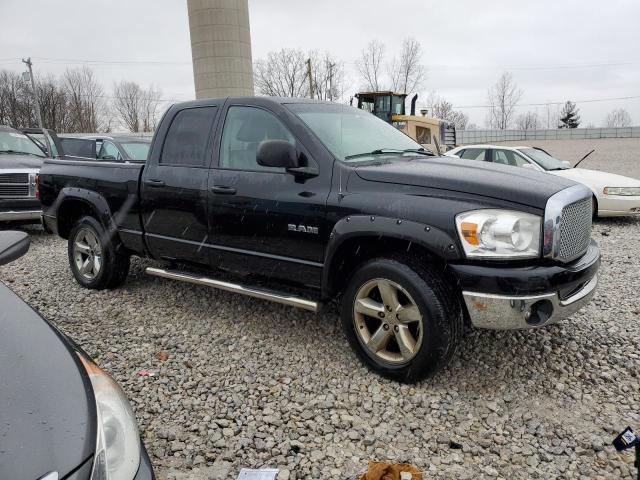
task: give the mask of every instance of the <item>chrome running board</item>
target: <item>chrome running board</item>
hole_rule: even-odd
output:
[[[231,283],[193,274],[150,267],[146,267],[145,272],[146,274],[163,278],[206,286],[230,292],[237,293],[252,297],[270,301],[307,310],[314,312],[318,312],[319,306],[317,302],[312,301],[292,296],[287,294],[247,287],[237,284]]]

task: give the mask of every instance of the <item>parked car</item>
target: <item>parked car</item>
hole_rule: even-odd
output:
[[[479,328],[507,329],[541,327],[575,313],[594,296],[600,259],[599,247],[591,239],[592,191],[567,179],[500,165],[481,166],[464,160],[434,158],[406,135],[367,112],[343,105],[308,100],[250,97],[202,100],[177,104],[168,109],[157,130],[147,163],[45,161],[39,184],[46,228],[68,240],[70,269],[80,285],[93,289],[115,288],[126,280],[131,255],[158,259],[167,265],[145,269],[150,275],[208,286],[316,311],[327,301],[340,298],[342,324],[349,342],[364,362],[375,371],[401,381],[414,381],[433,373],[447,363],[458,346],[465,321]],[[234,278],[219,278],[222,270]]]
[[[118,161],[122,162],[135,161],[146,161],[151,143],[149,138],[140,137],[120,136],[116,137],[110,136],[96,136],[74,137],[65,136],[60,139],[66,155],[78,159],[97,159],[109,161]]]
[[[0,392],[0,423],[2,432],[0,446],[0,479],[78,480],[143,480],[155,478],[147,453],[140,439],[134,414],[122,390],[107,373],[100,369],[82,349],[24,302],[0,281],[0,324],[2,328],[0,339],[0,377],[2,381]],[[29,249],[29,236],[22,232],[0,231],[0,266],[19,258]]]
[[[541,148],[522,146],[518,147],[485,145],[469,145],[455,148],[444,155],[461,158],[503,164],[512,166],[529,168],[570,179],[586,186],[593,192],[593,209],[599,217],[626,216],[640,214],[640,180],[610,173],[579,168],[573,168],[569,162],[557,159]]]
[[[0,126],[0,222],[17,222],[36,223],[40,222],[41,212],[40,202],[36,197],[36,176],[46,156],[45,151],[32,139],[27,135],[17,130],[7,126]]]

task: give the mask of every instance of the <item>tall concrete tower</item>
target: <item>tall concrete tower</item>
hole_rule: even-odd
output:
[[[196,98],[254,95],[248,0],[187,0],[196,95]]]

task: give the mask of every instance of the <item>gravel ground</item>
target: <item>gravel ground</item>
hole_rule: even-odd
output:
[[[596,222],[593,235],[604,252],[598,296],[581,312],[559,325],[535,331],[517,332],[475,331],[466,336],[452,365],[432,379],[410,387],[379,378],[361,366],[343,338],[335,310],[320,316],[294,309],[215,290],[148,277],[142,271],[149,262],[135,259],[126,285],[118,290],[97,292],[83,289],[73,281],[67,263],[65,242],[33,228],[33,248],[25,258],[1,269],[0,279],[82,345],[124,387],[136,411],[142,434],[160,479],[234,479],[241,467],[280,467],[280,479],[356,478],[371,459],[411,462],[427,472],[426,478],[633,478],[633,455],[619,455],[609,444],[616,433],[629,424],[640,428],[640,411],[637,400],[640,371],[640,249],[640,219],[616,219]],[[139,376],[140,369],[149,369],[155,376]]]

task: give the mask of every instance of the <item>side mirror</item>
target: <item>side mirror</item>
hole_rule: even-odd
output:
[[[267,167],[278,167],[287,169],[296,168],[299,166],[298,159],[295,147],[289,142],[281,140],[265,140],[259,144],[256,159],[258,164]]]
[[[565,160],[561,162],[564,167],[568,168],[572,168],[572,166],[570,162]]]
[[[111,155],[105,155],[99,158],[103,160],[115,161],[116,159],[116,157]]]
[[[529,163],[526,163],[522,165],[522,168],[534,170],[538,170],[537,169],[534,165]]]
[[[0,233],[0,266],[7,264],[23,256],[29,250],[30,242],[30,238],[27,233],[18,231],[5,231]]]

